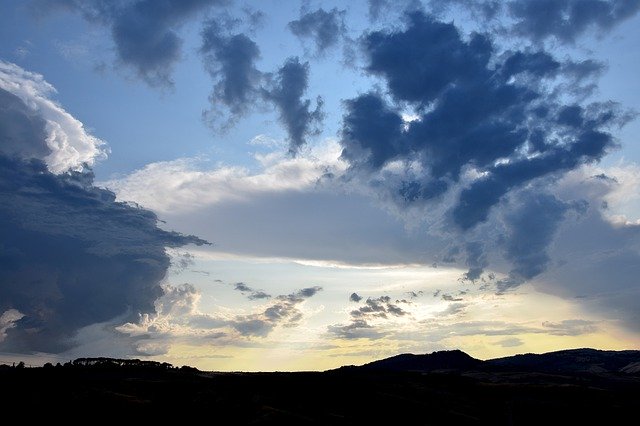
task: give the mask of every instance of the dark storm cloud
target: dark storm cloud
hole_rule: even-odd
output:
[[[220,103],[228,108],[233,115],[242,115],[254,104],[259,95],[259,89],[262,77],[262,73],[256,69],[255,62],[260,58],[260,52],[256,43],[244,34],[227,35],[217,21],[211,20],[205,24],[202,34],[202,45],[200,51],[203,56],[205,67],[216,82],[210,100],[214,109],[218,109]]]
[[[126,315],[135,316],[141,313],[154,311],[154,302],[163,292],[159,284],[170,265],[170,259],[164,247],[177,247],[191,243],[200,245],[206,242],[197,238],[163,230],[157,227],[157,217],[150,211],[116,201],[112,192],[94,186],[91,171],[71,172],[57,175],[49,172],[41,156],[49,151],[43,138],[47,134],[44,120],[34,113],[20,99],[2,90],[0,95],[5,101],[0,109],[0,215],[0,312],[16,310],[23,316],[7,332],[2,346],[4,350],[60,352],[74,345],[73,337],[80,328]]]
[[[307,299],[313,296],[323,289],[321,287],[315,286],[302,289],[288,295],[281,295],[276,297],[274,303],[267,307],[262,313],[244,316],[239,316],[227,323],[243,336],[267,336],[276,326],[292,327],[298,324],[304,315],[297,307]]]
[[[355,292],[350,295],[349,300],[352,302],[356,302],[356,303],[361,301],[362,299],[362,297],[356,293]]]
[[[600,158],[612,143],[612,137],[601,129],[615,119],[615,111],[605,108],[575,129],[558,119],[563,106],[545,98],[540,89],[526,80],[512,82],[512,77],[525,73],[536,77],[555,76],[563,67],[545,52],[513,52],[500,63],[489,65],[494,52],[490,37],[476,34],[465,42],[453,24],[439,22],[419,12],[408,14],[408,25],[404,31],[368,33],[363,40],[363,48],[368,57],[367,71],[383,78],[392,97],[399,103],[407,102],[416,107],[420,118],[407,124],[403,122],[399,105],[390,105],[377,93],[368,93],[347,101],[342,131],[344,151],[343,156],[357,166],[379,169],[391,161],[415,159],[421,161],[427,170],[426,174],[398,189],[407,200],[436,198],[459,180],[463,168],[470,166],[489,172],[489,177],[480,181],[463,193],[454,216],[455,222],[463,228],[471,227],[485,219],[488,210],[511,188],[538,177]],[[521,150],[526,148],[533,153],[541,152],[544,158],[522,158]],[[497,159],[512,158],[508,164],[495,164]],[[560,141],[551,136],[557,131],[563,136]],[[487,204],[476,211],[478,203]]]
[[[524,36],[540,41],[548,37],[553,37],[561,42],[574,43],[578,37],[587,32],[593,30],[598,33],[605,33],[621,22],[635,15],[640,8],[640,0],[540,0],[536,1],[522,0],[510,1],[507,8],[509,15],[517,21],[512,28],[515,33]]]
[[[135,69],[139,76],[151,85],[170,85],[173,66],[182,56],[182,41],[177,31],[182,24],[197,14],[211,7],[229,4],[231,0],[137,0],[113,2],[107,2],[100,0],[35,0],[35,5],[41,14],[46,10],[65,9],[76,11],[91,22],[95,22],[109,27],[115,45],[118,58],[121,62]]]
[[[302,14],[299,19],[289,22],[288,27],[291,32],[302,40],[305,39],[312,39],[315,44],[316,54],[321,55],[328,49],[336,45],[347,30],[344,21],[346,11],[334,8],[329,11],[320,8],[315,11]]]
[[[25,315],[9,333],[3,345],[6,350],[59,352],[73,346],[73,336],[78,329],[95,323],[107,321],[128,313],[132,315],[154,311],[154,301],[163,293],[159,285],[171,262],[163,247],[177,247],[188,243],[203,244],[202,240],[162,230],[156,226],[157,218],[152,212],[115,201],[114,193],[92,186],[92,175],[86,174],[53,175],[37,160],[26,162],[4,156],[0,157],[0,225],[2,229],[3,243],[0,256],[1,310],[15,309]]]
[[[324,116],[322,109],[323,102],[321,97],[316,98],[316,108],[311,110],[311,100],[302,98],[308,87],[309,64],[300,62],[299,58],[293,57],[286,60],[284,64],[277,72],[273,79],[263,91],[265,99],[273,103],[280,113],[280,119],[287,131],[289,138],[291,152],[296,153],[301,146],[305,144],[307,136],[317,134],[318,130],[315,126],[319,125]]]
[[[244,283],[240,282],[234,285],[234,289],[241,292],[241,293],[246,294],[249,300],[253,300],[266,299],[272,296],[262,291],[253,289]]]
[[[577,103],[563,104],[559,95],[602,72],[602,65],[592,61],[576,62],[558,60],[543,50],[531,50],[498,52],[490,36],[475,33],[464,39],[454,24],[439,21],[420,12],[406,13],[406,28],[366,33],[360,41],[366,60],[365,71],[385,82],[389,97],[377,90],[345,101],[341,143],[343,147],[342,158],[349,162],[351,174],[368,180],[380,191],[386,188],[400,206],[418,202],[438,203],[455,190],[446,200],[454,200],[448,214],[451,221],[463,237],[487,220],[494,206],[505,201],[508,195],[543,178],[552,179],[583,165],[597,161],[616,145],[609,128],[623,124],[627,117],[612,103],[582,105]],[[531,242],[539,253],[528,252],[512,238],[507,244],[506,258],[513,263],[513,281],[531,278],[543,271],[548,261],[544,250],[563,216],[557,203],[542,199],[532,200],[541,210],[535,220],[516,220],[517,212],[510,217],[509,231],[511,235],[525,236],[527,225],[539,231]],[[480,278],[489,263],[485,252],[491,242],[469,241],[462,245],[469,270],[464,278],[474,281]],[[392,163],[405,165],[394,179],[388,179],[392,172],[385,168]],[[403,112],[414,111],[417,119],[403,121]],[[473,169],[475,177],[464,175]]]

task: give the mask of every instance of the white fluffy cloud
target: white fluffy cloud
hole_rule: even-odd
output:
[[[42,75],[27,71],[12,63],[0,61],[0,89],[15,95],[37,115],[44,120],[46,132],[46,142],[49,153],[41,159],[45,161],[50,171],[54,173],[60,173],[70,170],[80,170],[85,164],[90,166],[94,164],[96,160],[106,156],[107,150],[104,142],[88,133],[83,124],[66,111],[56,102],[50,98],[55,93],[55,89],[52,85],[45,81]]]
[[[190,232],[208,239],[214,243],[212,250],[241,255],[331,261],[354,264],[429,264],[445,243],[439,237],[426,238],[419,232],[407,230],[406,222],[381,204],[368,188],[361,189],[356,182],[346,182],[343,176],[346,167],[340,158],[341,149],[335,141],[327,141],[294,158],[287,156],[284,150],[256,156],[259,164],[256,170],[222,166],[207,170],[201,169],[197,159],[186,159],[165,163],[154,163],[122,179],[105,182],[105,186],[115,191],[119,199],[138,203],[159,213],[160,217],[173,229]]]
[[[16,309],[10,309],[3,312],[0,316],[0,343],[6,338],[6,333],[8,329],[15,327],[15,323],[19,320],[25,316]]]

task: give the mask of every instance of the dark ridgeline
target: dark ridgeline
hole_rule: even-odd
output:
[[[402,371],[422,371],[445,370],[471,370],[480,367],[482,361],[478,360],[459,350],[452,350],[450,351],[441,351],[430,354],[419,355],[411,354],[403,354],[366,364],[358,368],[373,370]]]
[[[640,351],[635,350],[619,351],[607,351],[584,348],[582,349],[565,350],[540,354],[522,354],[483,361],[474,358],[459,350],[441,351],[423,355],[403,354],[373,362],[355,368],[374,370],[426,372],[451,370],[458,371],[468,371],[473,370],[498,373],[513,371],[568,374],[581,373],[640,373]]]
[[[482,361],[457,350],[421,355],[404,354],[358,366],[349,366],[324,372],[276,373],[225,373],[203,372],[191,367],[176,368],[167,363],[103,358],[83,358],[61,365],[48,364],[42,368],[0,366],[0,399],[6,412],[24,413],[26,420],[44,416],[49,420],[119,421],[135,419],[148,420],[194,420],[225,424],[443,424],[539,425],[544,424],[617,424],[636,417],[640,394],[640,351],[602,351],[590,349],[576,349],[538,355],[528,354]]]

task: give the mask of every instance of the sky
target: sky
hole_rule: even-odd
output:
[[[640,349],[640,109],[640,0],[376,0],[362,1],[115,0],[0,0],[0,362],[62,362],[88,356],[150,359],[220,371],[323,370],[403,354],[458,348],[480,359],[569,348]]]

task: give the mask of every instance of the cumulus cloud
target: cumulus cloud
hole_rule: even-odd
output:
[[[180,27],[191,18],[213,6],[222,6],[231,3],[226,0],[167,0],[163,1],[145,0],[129,0],[114,2],[106,2],[98,0],[35,0],[34,5],[40,15],[56,10],[68,10],[78,13],[90,22],[108,27],[115,46],[118,59],[121,63],[134,69],[138,76],[152,86],[172,84],[171,75],[175,64],[181,59],[183,42],[178,33]]]
[[[316,106],[312,111],[310,99],[303,100],[302,97],[308,86],[309,63],[301,63],[297,57],[293,57],[286,60],[284,64],[277,72],[275,77],[263,92],[266,99],[274,104],[279,111],[281,120],[287,131],[290,143],[290,152],[295,153],[306,143],[306,136],[318,134],[319,130],[315,127],[321,122],[324,116],[322,109],[323,102],[321,97],[316,98]]]
[[[315,50],[317,55],[322,55],[328,49],[338,44],[340,38],[344,36],[346,32],[346,26],[344,22],[346,11],[335,8],[328,11],[320,8],[312,12],[301,13],[299,19],[289,22],[288,27],[291,32],[302,40],[305,39],[312,39],[315,45]]]
[[[356,303],[361,301],[362,299],[362,297],[356,293],[355,292],[350,295],[349,300],[352,302],[356,302]]]
[[[0,109],[0,121],[3,125],[0,141],[0,226],[3,239],[0,252],[0,312],[11,313],[11,327],[3,324],[5,337],[2,348],[13,351],[38,351],[59,352],[74,345],[74,336],[79,329],[124,315],[152,311],[154,301],[163,293],[159,283],[166,273],[170,261],[164,247],[176,247],[191,243],[203,245],[204,240],[159,229],[156,215],[147,210],[116,201],[114,193],[93,186],[93,175],[82,163],[80,153],[84,153],[87,163],[95,158],[100,143],[84,131],[81,124],[53,102],[45,98],[39,87],[51,88],[40,76],[28,73],[13,65],[3,65],[2,84],[1,93],[9,102]],[[64,143],[52,143],[58,139],[64,134]]]

